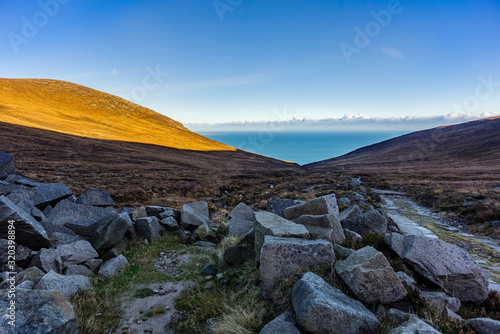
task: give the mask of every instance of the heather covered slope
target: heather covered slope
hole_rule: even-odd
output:
[[[190,131],[180,123],[147,108],[142,107],[119,97],[79,85],[63,81],[43,79],[0,79],[0,122],[47,130],[89,138],[142,143],[158,145],[180,149],[204,151],[235,151],[236,149],[201,136]]]

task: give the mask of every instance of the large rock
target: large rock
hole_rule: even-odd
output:
[[[360,234],[373,233],[377,233],[384,234],[387,230],[388,222],[384,214],[379,210],[371,210],[363,214],[341,220],[341,225],[345,228]]]
[[[264,236],[269,235],[269,236],[303,238],[309,238],[309,234],[307,230],[304,226],[285,219],[275,214],[268,212],[256,212],[255,215],[254,227],[255,241],[255,249],[256,259],[258,262],[260,255],[260,250],[264,241]]]
[[[74,193],[67,187],[61,183],[39,183],[34,189],[37,191],[33,200],[35,206],[43,208],[48,205],[53,205],[66,198],[72,195]]]
[[[59,291],[25,290],[20,289],[16,291],[15,327],[9,325],[10,318],[6,315],[10,315],[9,307],[11,299],[8,298],[8,290],[0,290],[0,313],[5,313],[5,316],[0,316],[0,332],[6,334],[43,334],[47,333],[54,334],[61,334],[78,333],[78,323],[72,306],[64,296]]]
[[[296,318],[299,328],[309,333],[316,334],[340,333],[345,334],[372,333],[377,333],[380,326],[378,319],[362,303],[347,296],[341,291],[325,282],[322,278],[311,272],[307,272],[293,287],[292,292],[292,303]]]
[[[92,237],[96,230],[98,221],[111,212],[109,209],[74,203],[68,200],[63,200],[56,205],[49,213],[46,218],[47,221],[54,225],[62,225],[68,227],[77,234],[86,237]]]
[[[475,319],[470,319],[466,321],[468,325],[472,327],[478,334],[496,334],[500,333],[500,321],[487,318],[473,318]]]
[[[215,231],[207,224],[203,224],[197,228],[195,232],[195,237],[200,240],[204,241],[213,242],[217,242],[217,235]]]
[[[0,180],[5,178],[9,175],[14,173],[15,171],[15,160],[13,156],[9,154],[2,152],[0,152]]]
[[[9,221],[14,221],[15,239],[16,243],[24,245],[34,250],[38,250],[45,247],[50,247],[50,240],[44,228],[31,216],[4,196],[0,196],[0,238],[8,239],[9,233]]]
[[[226,223],[229,223],[229,229],[228,234],[231,236],[243,236],[247,234],[254,226],[254,211],[244,203],[239,203],[231,212],[225,220]]]
[[[441,334],[441,333],[417,317],[412,317],[411,319],[405,322],[398,327],[391,330],[387,334]]]
[[[486,275],[478,263],[467,253],[459,247],[445,242],[439,239],[420,236],[409,235],[405,236],[394,233],[385,239],[387,244],[404,260],[412,266],[414,270],[432,282],[440,286],[449,295],[457,298],[463,301],[469,301],[480,305],[488,296],[488,280]]]
[[[272,198],[270,199],[269,199],[266,206],[266,210],[273,213],[278,215],[284,218],[284,211],[289,207],[304,203],[304,201],[289,199],[278,199]]]
[[[100,190],[89,187],[84,192],[84,193],[79,196],[76,201],[77,204],[81,204],[106,207],[107,206],[114,206],[115,204],[114,200],[111,197],[109,193],[105,190]]]
[[[124,236],[128,229],[128,222],[123,216],[118,214],[114,212],[110,212],[99,221],[97,229],[94,235],[92,236],[91,243],[94,249],[101,255],[105,253],[115,246],[119,244],[122,240]]]
[[[182,223],[191,226],[199,226],[205,224],[210,224],[209,213],[208,207],[207,203],[203,201],[192,203],[184,205],[182,209],[181,218]]]
[[[57,247],[60,256],[63,263],[63,269],[71,265],[75,265],[83,263],[91,259],[97,258],[98,254],[97,252],[88,241],[82,240],[73,243],[61,245]]]
[[[408,293],[383,254],[370,246],[366,246],[352,254],[347,259],[336,264],[335,269],[339,275],[358,299],[364,303],[369,304],[388,304],[402,300]]]
[[[306,240],[294,238],[283,238],[279,237],[265,236],[265,240],[260,253],[260,280],[263,297],[267,299],[271,298],[275,285],[281,280],[292,274],[301,274],[307,271],[311,267],[321,267],[330,268],[335,261],[335,257],[332,244],[325,240]]]
[[[45,272],[53,271],[57,273],[62,273],[62,260],[59,253],[56,249],[44,249],[46,248],[40,250],[33,258],[30,263],[30,266],[34,266]]]
[[[328,195],[312,199],[304,203],[289,207],[284,211],[285,218],[291,220],[295,219],[303,215],[320,215],[333,214],[338,216],[339,210],[335,194]]]
[[[53,290],[61,292],[68,300],[72,298],[80,289],[85,289],[90,287],[91,283],[89,277],[81,275],[62,275],[51,271],[43,276],[35,287],[35,290]]]
[[[363,213],[359,207],[358,205],[354,205],[341,212],[339,216],[339,221],[341,222],[345,219],[353,218]]]
[[[151,243],[157,240],[160,236],[160,226],[159,221],[157,217],[152,216],[152,217],[139,218],[136,222],[137,231],[137,235],[141,237]]]
[[[122,270],[128,267],[129,266],[129,262],[127,260],[122,254],[117,257],[109,260],[104,263],[100,268],[98,274],[99,278],[103,279],[104,280],[108,280],[112,278]]]
[[[177,221],[173,216],[168,216],[170,217],[163,218],[160,222],[160,224],[168,231],[166,232],[177,233],[179,230],[179,225]]]
[[[259,334],[300,334],[300,331],[295,327],[296,323],[292,312],[285,312],[277,317],[266,325],[260,332]]]
[[[296,223],[300,224],[305,226],[309,233],[312,239],[325,239],[334,243],[341,244],[345,240],[345,236],[341,225],[338,219],[337,215],[331,214],[326,215],[304,215],[292,221]]]
[[[16,284],[20,284],[26,281],[30,281],[36,284],[40,281],[40,279],[46,274],[38,268],[36,267],[31,267],[17,274],[15,278],[16,280]]]
[[[429,291],[421,291],[419,294],[420,298],[424,300],[429,306],[433,307],[439,311],[445,311],[447,307],[454,312],[458,312],[461,305],[460,299],[453,297],[449,296],[443,292]]]
[[[71,265],[67,267],[64,274],[67,275],[80,275],[87,276],[89,277],[94,275],[94,273],[87,267],[83,265]]]

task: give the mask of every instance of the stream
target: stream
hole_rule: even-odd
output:
[[[382,200],[382,206],[392,219],[396,223],[403,234],[411,234],[439,238],[445,241],[459,246],[469,253],[487,272],[489,277],[489,289],[500,291],[500,244],[490,238],[471,234],[463,231],[456,227],[448,225],[443,217],[434,213],[428,209],[419,205],[413,201],[404,193],[372,189],[375,193],[379,194]]]

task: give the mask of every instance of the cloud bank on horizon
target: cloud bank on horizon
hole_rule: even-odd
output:
[[[434,127],[450,125],[472,121],[492,117],[500,116],[500,112],[487,112],[479,114],[467,113],[460,114],[455,112],[446,115],[424,116],[380,117],[371,117],[362,114],[352,115],[345,115],[340,118],[336,118],[312,119],[307,117],[303,118],[293,117],[286,119],[286,111],[274,111],[275,119],[271,121],[266,120],[258,121],[250,121],[248,120],[210,124],[206,123],[190,123],[184,124],[190,129],[197,132],[212,131],[216,132],[247,131],[260,131],[264,129],[281,132],[290,131],[364,131],[368,130],[385,131],[416,131]]]

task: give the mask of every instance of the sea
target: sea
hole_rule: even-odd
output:
[[[393,131],[323,132],[220,132],[209,132],[211,133],[203,132],[198,133],[206,137],[240,149],[277,159],[294,162],[303,165],[336,157],[346,154],[359,148],[373,144],[408,133],[409,132]]]

